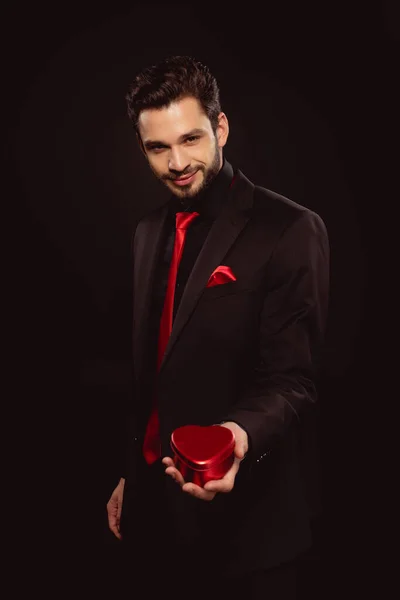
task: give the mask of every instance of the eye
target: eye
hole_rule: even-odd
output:
[[[198,140],[199,138],[200,140],[200,136],[192,135],[194,136],[191,136],[187,138],[186,139],[187,142],[192,143]]]
[[[158,153],[162,152],[165,148],[165,146],[161,146],[162,145],[158,146],[154,146],[150,148],[151,151],[157,153]]]

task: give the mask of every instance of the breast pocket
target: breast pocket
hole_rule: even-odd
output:
[[[201,299],[205,301],[223,297],[234,294],[252,293],[257,288],[257,282],[253,280],[237,280],[217,285],[209,288],[205,288]]]

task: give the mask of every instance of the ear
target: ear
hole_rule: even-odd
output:
[[[229,134],[229,122],[224,112],[220,112],[218,116],[218,124],[216,132],[218,142],[218,146],[221,148],[226,145]]]

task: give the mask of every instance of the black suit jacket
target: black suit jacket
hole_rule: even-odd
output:
[[[216,557],[227,556],[225,571],[235,573],[268,567],[296,556],[311,545],[310,514],[302,461],[303,427],[316,402],[316,374],[327,314],[329,282],[329,250],[327,233],[322,219],[309,209],[271,191],[254,185],[238,169],[228,200],[214,223],[195,264],[183,293],[164,358],[156,381],[163,456],[171,456],[170,435],[175,428],[188,424],[211,425],[228,419],[239,423],[249,434],[249,452],[242,462],[232,492],[217,495],[212,502],[201,501],[186,494],[167,476],[165,482],[169,510],[181,541],[200,545],[205,541]],[[146,363],[146,335],[153,280],[167,207],[163,205],[141,220],[136,229],[133,242],[134,281],[133,338],[134,403],[129,426],[126,476],[129,489],[135,486],[137,462],[141,454],[145,428],[150,415],[154,378]],[[218,265],[230,265],[238,280],[207,289],[207,280]]]

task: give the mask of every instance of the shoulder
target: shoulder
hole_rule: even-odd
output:
[[[298,228],[303,228],[320,229],[326,231],[326,226],[321,216],[316,212],[307,207],[288,198],[274,191],[261,186],[254,185],[254,215],[259,219],[266,220],[271,223],[280,228],[285,229],[295,226]]]
[[[138,216],[136,223],[134,227],[134,234],[139,235],[145,230],[153,225],[156,225],[160,223],[160,220],[164,220],[164,217],[170,218],[169,209],[169,205],[164,202],[164,203],[157,207],[147,211]]]
[[[257,214],[272,217],[273,216],[278,220],[283,220],[289,223],[293,223],[299,219],[305,219],[314,217],[321,218],[318,214],[307,207],[278,193],[261,186],[255,184],[254,189],[254,209]]]
[[[135,254],[139,245],[150,235],[157,235],[160,225],[165,224],[165,227],[161,230],[164,231],[166,226],[170,224],[169,212],[168,211],[168,207],[165,203],[149,211],[146,211],[143,215],[139,215],[132,227],[131,240],[131,255]]]
[[[321,216],[306,206],[299,203],[285,196],[265,187],[256,184],[246,177],[242,171],[237,170],[238,189],[238,193],[244,200],[246,210],[251,207],[251,216],[253,223],[257,223],[261,227],[266,227],[269,233],[276,232],[282,232],[294,226],[301,228],[303,227],[320,230],[326,234],[326,226]]]

